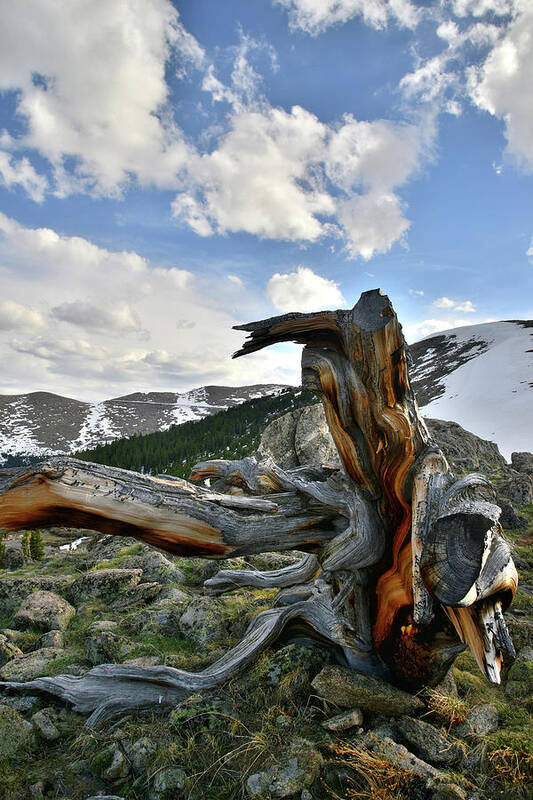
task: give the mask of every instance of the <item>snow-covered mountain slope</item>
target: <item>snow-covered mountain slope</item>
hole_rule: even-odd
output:
[[[206,386],[183,393],[163,392],[136,393],[97,403],[88,403],[45,392],[37,392],[21,395],[0,395],[0,464],[6,460],[6,456],[40,456],[71,452],[96,446],[119,438],[165,430],[174,425],[201,418],[236,405],[247,400],[280,393],[286,386],[271,384],[240,387]]]
[[[422,412],[425,416],[454,421],[482,438],[495,441],[508,461],[513,451],[533,451],[533,321],[521,321],[515,320],[489,323],[455,328],[427,338],[411,346],[412,359],[411,378]]]

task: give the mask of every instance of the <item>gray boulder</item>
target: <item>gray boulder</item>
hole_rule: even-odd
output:
[[[4,635],[0,633],[0,667],[2,666],[12,659],[22,656],[23,654],[22,650],[12,642]]]
[[[312,681],[313,688],[327,701],[343,708],[349,708],[358,707],[364,712],[372,714],[383,714],[389,716],[411,715],[420,711],[424,708],[423,702],[418,698],[392,686],[379,678],[362,674],[341,666],[326,666]]]
[[[76,606],[92,598],[98,598],[104,600],[114,600],[120,595],[136,586],[141,581],[142,569],[102,569],[87,572],[76,579],[71,585],[68,592],[69,597]]]
[[[152,781],[151,788],[148,796],[149,800],[177,800],[181,797],[185,787],[186,775],[183,769],[176,767],[166,767],[156,773]]]
[[[199,597],[193,600],[178,620],[182,634],[200,646],[226,637],[228,632],[219,603],[204,597]]]
[[[57,741],[60,737],[60,732],[56,726],[57,716],[55,709],[50,707],[51,708],[45,708],[37,712],[30,718],[34,728],[40,737],[46,741],[51,742]]]
[[[32,730],[32,726],[24,720],[18,711],[6,705],[1,704],[0,707],[0,763],[6,759],[16,756],[28,741]]]
[[[64,630],[75,613],[75,609],[63,598],[51,591],[39,590],[27,596],[19,608],[14,618],[14,624],[18,629],[36,628],[43,631]]]
[[[58,594],[63,594],[72,581],[71,576],[57,576],[41,575],[33,573],[26,573],[25,575],[16,577],[5,577],[0,582],[0,614],[9,614],[16,610],[20,604],[22,600],[35,591],[49,591]]]
[[[407,744],[421,757],[435,765],[450,765],[456,763],[461,758],[462,752],[461,748],[441,733],[432,725],[423,721],[402,715],[394,724]]]
[[[26,560],[23,554],[20,540],[11,541],[7,540],[5,543],[5,553],[3,563],[0,567],[7,570],[17,570],[24,567]]]
[[[38,677],[42,677],[48,674],[52,665],[65,654],[65,650],[54,648],[43,648],[15,658],[8,662],[0,668],[0,679],[7,681],[28,681]]]
[[[489,704],[480,704],[471,711],[466,720],[458,725],[455,730],[456,734],[464,738],[475,736],[483,736],[498,729],[499,725],[499,713],[495,705]]]
[[[511,456],[511,461],[512,465],[517,471],[533,476],[533,454],[528,452],[513,452]]]

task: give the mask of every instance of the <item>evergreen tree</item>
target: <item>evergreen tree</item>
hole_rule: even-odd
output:
[[[0,532],[0,570],[3,566],[5,555],[6,550],[4,540],[5,536],[5,532],[1,531]]]
[[[22,538],[22,549],[23,555],[26,559],[30,559],[30,531],[24,530]]]
[[[39,529],[31,530],[30,536],[30,540],[29,544],[30,554],[32,559],[38,561],[42,561],[44,557],[44,543],[42,533]]]

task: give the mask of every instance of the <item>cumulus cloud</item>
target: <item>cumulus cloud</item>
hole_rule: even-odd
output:
[[[330,308],[338,308],[345,305],[345,300],[339,288],[338,284],[315,273],[308,267],[299,266],[295,272],[287,273],[275,273],[270,279],[266,288],[266,295],[277,310],[282,312],[297,311],[315,311]]]
[[[24,14],[12,3],[3,3],[3,24],[0,31],[0,90],[16,92],[18,116],[26,122],[26,132],[10,141],[12,148],[22,147],[35,149],[50,162],[55,171],[56,191],[60,194],[83,189],[106,194],[116,193],[132,174],[141,182],[166,187],[176,185],[176,175],[187,157],[187,147],[180,132],[164,112],[168,99],[168,88],[165,78],[165,63],[172,52],[182,73],[189,65],[200,66],[204,58],[203,50],[181,24],[177,11],[169,0],[128,0],[110,4],[104,0],[80,0],[74,3],[50,3],[45,0],[27,0]],[[26,172],[25,180],[37,199],[44,189],[26,165],[20,163],[18,169]],[[67,158],[76,163],[73,175],[64,169]]]
[[[444,296],[434,301],[433,305],[438,308],[457,311],[465,313],[473,313],[477,311],[470,300],[462,301],[455,301],[445,296]]]
[[[404,27],[414,28],[419,20],[420,12],[418,8],[407,0],[276,0],[277,3],[285,7],[289,13],[290,26],[294,29],[300,29],[312,35],[317,35],[333,25],[343,24],[356,17],[361,17],[366,24],[375,28],[385,28],[389,22],[394,22]]]
[[[38,174],[26,156],[16,160],[9,152],[0,151],[0,180],[5,186],[9,188],[15,185],[21,186],[34,202],[42,202],[48,185],[46,177]]]
[[[51,309],[51,315],[57,320],[64,321],[82,328],[106,333],[114,331],[119,332],[141,332],[141,322],[138,316],[127,303],[121,303],[110,308],[106,308],[86,301],[73,301],[63,303]]]
[[[0,303],[0,330],[11,331],[32,331],[42,329],[45,325],[45,321],[43,316],[38,310],[12,300],[5,300]]]
[[[409,289],[408,292],[409,295],[414,296],[424,296],[424,290]]]
[[[508,143],[508,150],[521,164],[529,169],[533,169],[533,94],[531,90],[533,83],[533,6],[529,0],[517,0],[516,5],[517,13],[492,49],[481,67],[471,67],[469,74],[469,88],[472,99],[478,107],[505,121],[505,132]]]
[[[530,257],[533,257],[533,237],[532,237],[529,249],[527,250],[526,255]]]
[[[461,319],[449,320],[430,318],[419,322],[407,324],[402,326],[404,335],[407,342],[411,344],[420,340],[441,332],[447,330],[472,324],[470,320]]]
[[[208,383],[240,384],[277,382],[299,383],[298,350],[261,353],[254,357],[232,361],[231,353],[239,348],[243,335],[232,330],[233,325],[269,314],[265,298],[240,286],[247,313],[244,319],[234,316],[235,282],[222,280],[215,296],[203,281],[182,265],[164,268],[131,251],[111,251],[81,237],[65,236],[49,228],[31,229],[0,213],[0,274],[5,300],[0,301],[0,357],[3,363],[1,391],[15,392],[38,388],[90,399],[99,399],[123,393],[125,388],[143,391],[159,389],[181,390]]]

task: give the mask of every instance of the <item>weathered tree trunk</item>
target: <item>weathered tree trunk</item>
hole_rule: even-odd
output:
[[[107,665],[80,677],[41,678],[26,686],[55,693],[100,719],[113,711],[153,702],[172,702],[177,694],[213,685],[239,669],[285,627],[294,625],[330,642],[339,659],[359,670],[381,675],[410,689],[437,682],[467,642],[485,676],[499,683],[502,653],[514,653],[502,615],[516,591],[517,574],[498,522],[499,513],[490,484],[478,474],[455,480],[442,453],[432,444],[409,383],[407,350],[400,327],[388,298],[373,290],[364,294],[352,311],[291,314],[238,327],[251,335],[236,357],[288,339],[305,344],[302,359],[303,384],[322,396],[328,424],[343,464],[338,470],[310,468],[283,471],[270,460],[213,461],[195,465],[192,480],[210,479],[210,489],[165,476],[155,478],[65,458],[53,459],[36,467],[0,473],[0,525],[11,529],[62,524],[76,525],[113,534],[134,536],[171,553],[219,558],[295,548],[310,554],[293,567],[268,573],[223,571],[205,583],[209,593],[221,593],[244,585],[281,587],[276,608],[257,617],[240,645],[198,675],[162,667],[146,669]]]

